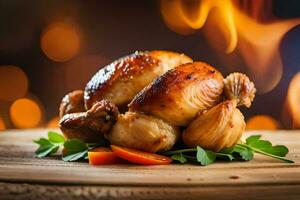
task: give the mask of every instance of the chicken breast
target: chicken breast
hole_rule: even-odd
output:
[[[148,86],[135,97],[129,106],[129,110],[133,112],[143,112],[153,116],[157,117],[166,121],[173,125],[180,126],[186,126],[196,115],[200,111],[206,110],[216,105],[222,99],[223,85],[223,77],[221,73],[213,67],[203,62],[194,62],[181,65],[169,71],[155,80],[152,84]]]
[[[128,104],[138,92],[139,92],[156,78],[171,69],[183,63],[192,62],[192,59],[182,54],[166,51],[152,51],[150,52],[137,52],[119,59],[103,68],[98,71],[87,84],[85,89],[84,96],[85,105],[86,109],[91,108],[94,103],[103,99],[106,99],[120,107]]]
[[[160,119],[140,113],[136,112],[127,112],[124,114],[119,115],[117,122],[109,133],[104,136],[113,144],[141,150],[143,151],[152,152],[165,151],[171,149],[179,137],[179,129],[176,127]]]

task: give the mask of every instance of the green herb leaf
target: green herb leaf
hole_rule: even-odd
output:
[[[171,157],[172,160],[177,161],[178,161],[182,164],[187,162],[188,161],[182,153],[177,154],[173,155]]]
[[[57,146],[53,145],[54,144],[50,144],[48,145],[44,145],[39,147],[35,152],[36,156],[39,158],[45,157],[46,156],[54,152],[55,154],[56,150],[57,152],[56,147],[58,150]]]
[[[253,153],[253,149],[252,151],[251,149],[246,147],[240,146],[238,144],[234,146],[233,149],[233,154],[238,153],[240,158],[241,159],[247,161],[252,160],[254,155]]]
[[[251,135],[253,136],[249,136],[246,140],[246,143],[249,144],[250,144],[257,141],[261,138],[261,135]]]
[[[74,139],[69,139],[71,140],[67,140],[64,144],[64,148],[66,149],[66,154],[61,158],[65,161],[73,161],[78,160],[83,158],[84,160],[87,156],[87,153],[89,149],[88,145],[81,141],[82,140]]]
[[[216,159],[216,154],[214,152],[207,150],[205,150],[199,146],[197,146],[197,152],[196,157],[198,162],[205,166],[210,164],[214,162]]]
[[[78,160],[84,158],[82,159],[86,159],[87,157],[88,150],[84,150],[84,151],[69,153],[68,153],[62,157],[63,161],[69,161],[69,162]]]
[[[260,150],[274,155],[281,156],[285,156],[288,152],[288,148],[283,145],[280,145],[272,146],[272,143],[268,141],[264,140],[260,140],[258,136],[251,136],[246,140],[246,144],[250,146]],[[257,137],[254,139],[252,138]]]
[[[65,161],[73,161],[81,159],[88,159],[88,150],[96,147],[100,145],[96,143],[85,143],[80,140],[76,139],[67,140],[66,142],[65,138],[60,134],[55,132],[49,131],[48,134],[48,139],[46,138],[41,138],[33,141],[38,144],[39,148],[35,151],[36,157],[40,158],[53,154],[57,152],[61,146],[64,146],[65,150],[65,152],[62,158]]]
[[[247,148],[239,152],[240,155],[243,160],[248,161],[252,160],[254,155],[253,151],[250,149]]]
[[[165,152],[164,155],[171,156],[172,159],[178,161],[182,163],[189,162],[199,162],[203,165],[208,165],[212,163],[216,160],[227,160],[231,161],[236,160],[241,160],[248,161],[253,159],[254,153],[258,153],[278,159],[289,163],[293,163],[293,161],[289,160],[284,157],[288,152],[288,148],[283,145],[277,145],[273,146],[271,142],[261,139],[261,135],[255,135],[248,137],[244,143],[242,142],[232,147],[224,149],[221,151],[216,153],[202,148],[198,146],[197,148],[186,149],[182,149],[171,151]]]
[[[265,150],[265,151],[274,155],[280,156],[284,156],[282,157],[286,156],[289,151],[287,147],[283,145],[274,145],[276,146],[271,146],[273,147],[267,150]]]
[[[49,131],[48,134],[48,138],[50,142],[57,143],[64,143],[65,141],[65,139],[62,135],[52,131]]]
[[[69,139],[71,140],[67,140],[64,144],[64,146],[67,150],[68,151],[77,152],[81,151],[88,150],[88,146],[82,141],[78,139]]]
[[[51,154],[53,154],[57,152],[60,146],[55,146],[50,153]]]
[[[283,145],[279,145],[273,146],[272,143],[266,140],[261,140],[260,138],[262,137],[259,135],[255,135],[247,138],[245,143],[237,144],[240,146],[248,148],[252,150],[257,153],[264,154],[264,155],[279,159],[280,160],[290,163],[294,163],[294,161],[286,159],[284,156],[288,153],[288,148]]]
[[[41,146],[51,145],[51,142],[45,138],[39,138],[38,140],[34,140],[32,141],[40,145]]]
[[[35,152],[36,156],[39,158],[40,158],[53,154],[57,152],[60,146],[63,143],[64,139],[60,134],[53,132],[48,132],[48,139],[44,138],[40,138],[37,140],[35,140],[33,141],[39,145],[39,147]],[[62,140],[63,138],[63,142]]]
[[[241,146],[238,145],[238,144],[234,146],[229,148],[226,148],[219,152],[220,153],[232,155],[235,158],[231,160],[243,160],[247,161],[253,159],[253,151],[251,149]]]

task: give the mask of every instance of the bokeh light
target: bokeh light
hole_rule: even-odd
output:
[[[293,128],[299,128],[300,126],[300,114],[299,116],[300,110],[300,72],[298,72],[292,79],[289,86],[288,91],[286,102],[286,103],[288,107],[289,114],[291,115]]]
[[[69,60],[73,57],[79,52],[81,43],[80,38],[80,34],[78,30],[75,26],[65,23],[60,22],[56,22],[51,24],[50,24],[45,30],[42,35],[41,40],[41,48],[48,58],[55,61],[61,62]]]
[[[47,123],[46,127],[49,128],[58,128],[59,126],[59,120],[60,120],[58,116],[57,116],[53,118]]]
[[[37,102],[31,99],[26,98],[22,98],[17,100],[11,105],[10,110],[10,116],[11,120],[16,127],[21,128],[30,128],[37,127],[41,121],[42,117],[42,112],[41,108]]]
[[[247,122],[246,129],[249,130],[275,130],[279,128],[279,124],[278,123],[275,119],[270,116],[264,115],[258,115],[251,117]]]
[[[7,129],[6,128],[5,124],[2,118],[0,116],[0,131],[3,130]]]
[[[11,65],[7,65],[3,66],[0,66],[0,100],[11,101],[15,100],[15,99],[23,97],[27,92],[28,86],[28,80],[26,75],[23,70],[18,67]]]

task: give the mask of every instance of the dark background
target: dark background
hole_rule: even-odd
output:
[[[179,35],[167,28],[162,19],[159,8],[159,1],[144,0],[96,1],[73,1],[45,0],[41,1],[7,0],[0,0],[0,65],[16,65],[23,69],[29,80],[29,93],[37,97],[41,103],[45,112],[44,123],[58,114],[58,107],[61,99],[66,93],[75,89],[83,89],[86,83],[97,70],[117,58],[131,53],[137,50],[145,50],[162,49],[183,52],[196,60],[203,60],[218,68],[225,74],[229,73],[222,65],[200,31],[188,36]],[[300,70],[300,26],[296,26],[286,34],[281,43],[280,50],[284,67],[282,80],[276,88],[267,94],[258,95],[252,108],[244,111],[246,118],[258,114],[267,114],[282,122],[282,110],[289,82],[293,75]],[[63,62],[55,62],[49,59],[42,51],[40,47],[40,40],[43,30],[49,23],[63,19],[79,26],[83,37],[82,47],[77,55],[69,61]],[[280,18],[289,18],[300,17],[300,0],[273,0],[273,13]],[[0,114],[5,117],[11,102],[2,103]],[[290,128],[282,123],[283,127]],[[14,127],[10,123],[9,127]]]

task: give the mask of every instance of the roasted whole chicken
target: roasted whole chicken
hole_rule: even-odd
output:
[[[221,73],[213,67],[203,62],[194,62],[187,56],[173,52],[163,51],[153,51],[149,52],[138,52],[122,58],[99,70],[86,86],[85,91],[75,91],[65,96],[61,104],[60,109],[61,120],[59,124],[66,138],[77,138],[90,142],[97,142],[106,138],[112,144],[133,148],[149,152],[159,152],[171,149],[179,138],[189,147],[194,147],[198,145],[211,150],[218,151],[226,147],[230,147],[237,143],[245,128],[244,117],[237,107],[244,105],[249,108],[255,96],[256,88],[246,75],[239,73],[232,73],[224,79]],[[119,114],[119,110],[126,111]],[[180,130],[184,130],[181,135]]]
[[[169,51],[151,51],[149,52],[137,52],[119,59],[108,65],[100,69],[91,79],[87,84],[85,90],[76,90],[66,95],[63,99],[59,110],[61,119],[60,126],[66,138],[78,138],[87,142],[95,142],[94,133],[98,133],[96,137],[104,136],[102,135],[106,132],[100,132],[88,124],[106,123],[105,120],[100,120],[97,118],[88,118],[85,112],[93,113],[95,111],[89,111],[95,104],[104,100],[108,101],[119,109],[123,110],[134,97],[134,96],[155,79],[169,70],[181,64],[192,62],[192,59],[185,55]],[[106,112],[106,108],[103,106],[96,111],[99,112]],[[111,116],[108,121],[116,121],[116,117],[114,120]],[[113,123],[109,122],[109,124],[113,125]],[[79,111],[81,114],[77,115]]]

